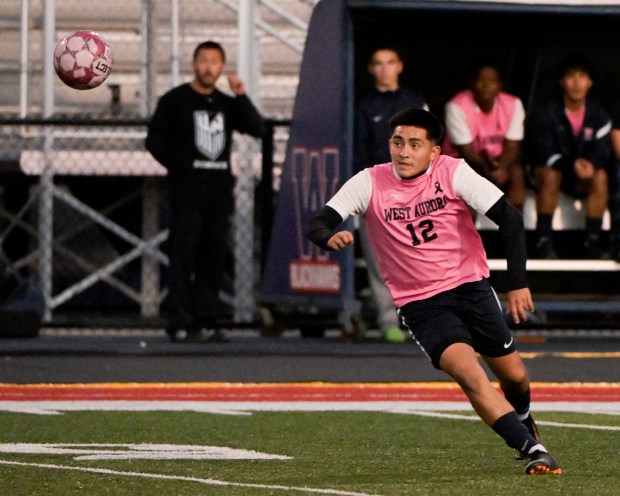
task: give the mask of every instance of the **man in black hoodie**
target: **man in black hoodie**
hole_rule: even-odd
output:
[[[228,75],[228,80],[233,96],[229,96],[216,88],[216,84],[225,67],[225,52],[221,45],[213,41],[205,41],[195,48],[193,56],[194,77],[192,81],[173,88],[161,97],[150,122],[145,144],[147,149],[168,171],[168,184],[170,215],[169,255],[170,259],[169,284],[170,311],[167,332],[172,340],[177,339],[178,329],[185,329],[188,340],[198,340],[203,327],[208,327],[231,313],[219,295],[225,270],[225,263],[234,204],[233,192],[235,181],[230,165],[230,159],[233,130],[259,138],[266,131],[263,118],[245,93],[244,83],[234,74]]]

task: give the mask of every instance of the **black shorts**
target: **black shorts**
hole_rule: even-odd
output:
[[[480,354],[492,357],[505,356],[515,351],[513,336],[507,324],[499,301],[487,278],[477,282],[467,283],[429,298],[408,303],[398,310],[404,324],[430,359],[435,368],[439,369],[439,359],[444,350],[452,344],[460,342],[469,344]]]

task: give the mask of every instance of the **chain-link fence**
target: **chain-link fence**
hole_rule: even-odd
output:
[[[0,120],[0,258],[4,281],[0,285],[0,297],[8,298],[7,291],[30,289],[23,304],[41,304],[45,322],[95,316],[118,318],[126,317],[158,318],[161,301],[166,297],[167,241],[167,203],[163,188],[166,170],[144,149],[145,121],[21,120]],[[267,155],[261,163],[233,159],[236,164],[245,163],[254,170],[249,173],[237,170],[236,213],[233,243],[235,260],[228,297],[235,310],[236,322],[251,322],[254,318],[254,292],[270,227],[274,194],[273,160]],[[234,155],[262,156],[256,141],[237,138]],[[270,184],[259,182],[260,188],[256,191],[254,169],[267,170],[265,178]],[[273,130],[265,139],[264,147],[274,156],[274,134]],[[286,122],[268,121],[272,124],[286,129]],[[239,228],[251,223],[252,229]]]
[[[2,209],[2,253],[4,262],[24,278],[36,278],[44,306],[44,320],[51,321],[55,309],[64,306],[69,309],[96,312],[132,310],[132,305],[143,316],[156,316],[164,291],[159,283],[160,266],[166,267],[168,260],[161,248],[167,237],[165,226],[165,205],[159,194],[159,185],[166,171],[144,149],[145,123],[111,123],[76,121],[44,121],[25,124],[3,124],[2,129],[2,149],[11,151],[3,154]]]

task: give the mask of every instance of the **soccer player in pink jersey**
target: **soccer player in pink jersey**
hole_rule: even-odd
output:
[[[527,460],[526,474],[562,473],[560,466],[543,445],[537,428],[530,413],[530,384],[527,370],[517,350],[497,297],[488,280],[489,270],[482,242],[469,212],[469,206],[495,222],[506,252],[508,272],[507,312],[517,324],[528,317],[525,311],[534,311],[534,306],[526,278],[526,251],[523,219],[520,213],[494,184],[478,174],[462,159],[441,155],[440,141],[443,129],[439,120],[427,110],[413,108],[399,112],[390,121],[391,136],[389,142],[391,162],[364,169],[346,182],[307,227],[307,237],[318,246],[328,251],[346,248],[354,242],[351,231],[336,228],[351,215],[362,215],[366,221],[377,261],[403,323],[436,368],[445,372],[457,382],[482,420]],[[503,395],[494,387],[481,364],[479,354],[498,379]]]
[[[456,94],[445,106],[445,133],[442,149],[443,153],[450,156],[464,158],[473,169],[491,181],[506,193],[507,199],[520,210],[522,210],[526,194],[525,176],[524,169],[520,162],[521,146],[524,135],[525,112],[521,100],[516,96],[503,91],[503,82],[499,70],[495,64],[485,61],[476,64],[472,75],[470,87]]]

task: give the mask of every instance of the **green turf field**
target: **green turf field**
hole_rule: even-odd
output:
[[[528,476],[523,473],[524,462],[515,461],[513,451],[481,421],[376,412],[255,412],[245,415],[229,415],[189,412],[68,411],[57,415],[0,412],[0,494],[5,495],[218,495],[298,495],[311,494],[404,496],[409,495],[620,495],[620,470],[618,464],[620,441],[620,415],[539,412],[536,419],[583,426],[541,426],[546,445],[561,462],[565,473],[558,476]],[[215,452],[219,459],[200,459],[207,446],[245,450],[271,455],[272,459],[226,459],[227,452]],[[26,449],[22,443],[52,443],[71,452],[49,453],[50,448],[38,444],[26,447],[33,452],[13,452],[8,443],[16,443],[17,451]],[[169,459],[187,457],[188,447],[182,445],[191,445],[189,452],[195,459]],[[585,425],[611,427],[616,429],[584,428]],[[472,412],[460,413],[474,417]]]

